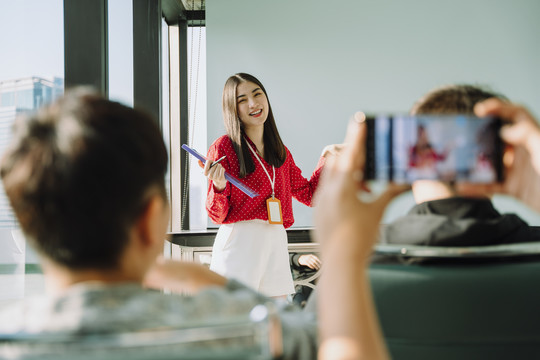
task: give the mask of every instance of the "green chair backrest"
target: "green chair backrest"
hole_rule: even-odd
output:
[[[422,265],[370,265],[370,278],[376,305],[383,332],[393,359],[438,359],[540,359],[540,262],[521,262],[517,263]]]

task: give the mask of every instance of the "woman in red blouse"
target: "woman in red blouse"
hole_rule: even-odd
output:
[[[411,180],[424,179],[436,179],[440,176],[437,170],[437,162],[441,162],[445,161],[451,148],[446,149],[444,152],[438,153],[433,147],[429,140],[426,128],[422,125],[417,125],[417,137],[416,142],[409,150],[409,176]]]
[[[286,229],[293,224],[292,197],[311,207],[314,192],[317,186],[325,155],[339,150],[339,145],[327,146],[310,180],[303,177],[292,156],[280,138],[264,86],[252,75],[240,73],[229,77],[224,87],[222,100],[223,114],[227,134],[217,139],[209,149],[204,171],[209,180],[206,208],[211,219],[220,226],[214,244],[211,265],[211,269],[227,277],[235,278],[269,296],[282,296],[295,293],[289,264]],[[223,175],[225,171],[235,176],[260,195],[252,199],[228,182]],[[212,162],[225,156],[224,160],[212,167]]]

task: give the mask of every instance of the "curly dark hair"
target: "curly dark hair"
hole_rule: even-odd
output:
[[[457,84],[455,85],[448,85],[433,89],[417,101],[411,109],[411,114],[416,115],[424,115],[437,114],[442,115],[461,114],[474,115],[474,105],[480,102],[494,97],[505,101],[509,100],[503,95],[490,90],[486,87],[466,84]],[[481,146],[483,150],[483,154],[492,165],[499,167],[498,163],[494,160],[498,158],[500,149],[496,145],[499,122],[495,119],[485,125],[484,128],[479,130],[477,134],[477,141]]]
[[[430,91],[415,103],[411,110],[411,114],[415,115],[424,114],[473,114],[475,104],[490,98],[495,97],[504,100],[508,99],[504,96],[490,90],[486,87],[464,84],[451,85],[443,86]]]

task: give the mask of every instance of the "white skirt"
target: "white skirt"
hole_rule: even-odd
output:
[[[283,225],[270,224],[266,221],[260,220],[250,220],[220,225],[213,247],[212,257],[210,269],[228,278],[233,278],[268,296],[281,296],[294,293],[294,286],[289,261],[287,234]]]

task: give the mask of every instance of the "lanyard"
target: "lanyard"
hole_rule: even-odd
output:
[[[269,174],[258,155],[256,152],[249,143],[247,140],[246,143],[261,165],[261,166],[265,172],[270,182],[272,190],[272,198],[275,198],[274,188],[275,182],[275,168],[276,167],[272,166],[273,172],[273,179],[271,178]]]

